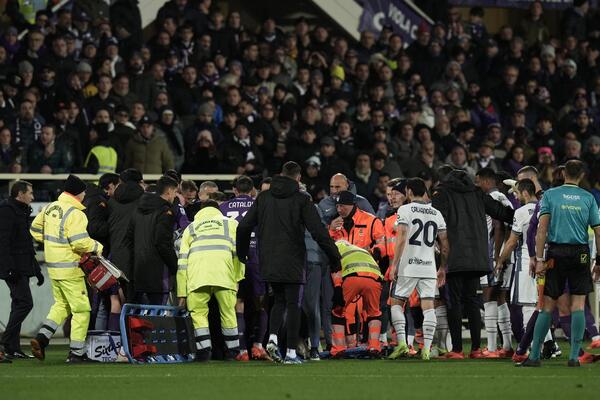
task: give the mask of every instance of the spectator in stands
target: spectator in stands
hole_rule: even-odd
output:
[[[24,161],[22,151],[12,143],[12,132],[6,127],[0,129],[0,172],[5,173],[19,173],[23,172],[22,162]]]
[[[143,117],[139,127],[138,132],[127,144],[125,162],[126,168],[134,168],[143,173],[160,174],[174,167],[173,155],[164,137],[159,136],[156,134],[154,126],[148,117]]]
[[[55,126],[51,125],[44,125],[41,129],[40,137],[29,149],[27,159],[27,167],[29,172],[50,174],[65,173],[70,171],[73,163],[72,156],[68,148],[62,143],[56,140]]]

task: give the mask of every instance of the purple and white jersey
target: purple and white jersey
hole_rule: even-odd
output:
[[[223,203],[220,206],[221,212],[227,217],[234,219],[239,222],[241,221],[253,204],[254,200],[251,196],[243,194]],[[248,259],[248,264],[258,264],[258,255],[256,235],[253,231],[251,238]]]

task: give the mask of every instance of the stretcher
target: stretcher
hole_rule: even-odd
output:
[[[125,304],[122,308],[120,319],[121,342],[123,351],[130,363],[139,364],[163,364],[193,362],[196,349],[192,321],[187,310],[182,307],[129,304]]]

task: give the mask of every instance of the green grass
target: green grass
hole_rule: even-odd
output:
[[[261,362],[239,363],[211,362],[207,364],[149,365],[109,364],[65,365],[66,348],[55,346],[49,349],[46,361],[20,360],[10,364],[0,364],[0,398],[38,400],[65,399],[161,399],[165,400],[192,399],[372,399],[472,398],[487,399],[555,399],[559,398],[582,399],[597,397],[600,387],[600,365],[586,365],[580,368],[566,368],[566,355],[560,359],[545,362],[541,369],[516,369],[509,360],[434,360],[427,362],[416,360],[387,361],[383,360],[336,360],[307,363],[300,366],[287,366]],[[567,346],[562,344],[563,352],[568,351]]]

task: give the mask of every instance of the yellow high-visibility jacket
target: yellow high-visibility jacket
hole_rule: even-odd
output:
[[[244,278],[245,266],[239,260],[236,253],[236,232],[238,224],[236,220],[225,217],[220,210],[213,207],[208,207],[199,211],[196,215],[193,222],[186,228],[182,237],[178,262],[177,283],[177,297],[187,297],[188,293],[205,286],[214,286],[233,290],[237,290],[237,283]]]
[[[79,260],[84,253],[102,253],[103,246],[98,242],[90,238],[87,232],[88,220],[83,211],[85,208],[78,199],[64,191],[56,201],[51,203],[42,209],[40,213],[36,216],[31,226],[30,231],[35,241],[44,243],[44,252],[50,278],[56,280],[70,279],[83,277],[84,273],[78,266]]]

